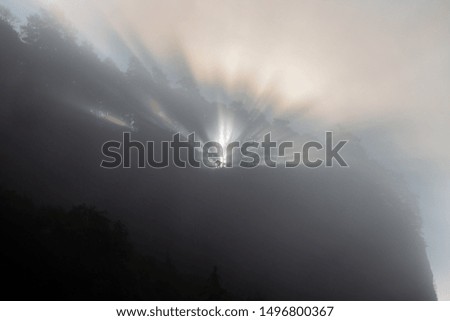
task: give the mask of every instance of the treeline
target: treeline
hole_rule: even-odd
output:
[[[110,221],[103,212],[85,205],[76,206],[69,210],[49,206],[39,207],[29,198],[12,191],[0,190],[0,232],[2,255],[0,262],[3,278],[8,281],[2,283],[1,300],[225,300],[232,297],[221,287],[217,267],[211,267],[212,275],[200,278],[184,274],[176,269],[170,257],[164,262],[137,252],[129,240],[126,228],[120,221]]]
[[[432,275],[420,231],[420,223],[415,201],[400,180],[370,160],[355,138],[348,153],[354,160],[346,171],[331,170],[303,171],[257,169],[253,170],[211,171],[186,170],[144,171],[137,169],[106,171],[99,168],[102,143],[122,136],[122,128],[98,118],[91,110],[110,112],[114,116],[134,115],[139,130],[132,134],[135,140],[166,140],[172,136],[171,127],[181,124],[187,131],[206,138],[208,129],[218,128],[218,116],[225,111],[245,138],[270,131],[285,140],[294,136],[286,123],[268,120],[259,112],[250,111],[252,100],[231,104],[222,110],[219,103],[206,102],[190,79],[170,85],[161,72],[151,68],[151,54],[143,49],[137,59],[132,59],[127,72],[120,71],[113,63],[99,59],[92,48],[77,39],[75,32],[62,28],[56,19],[44,13],[30,16],[20,27],[10,13],[0,9],[0,151],[0,186],[32,195],[41,204],[62,204],[65,209],[37,206],[28,198],[6,191],[1,192],[0,206],[1,266],[6,281],[2,286],[2,299],[195,299],[260,298],[278,300],[430,300],[436,299]],[[108,214],[86,206],[69,209],[70,205],[86,201],[108,210]],[[132,233],[133,247],[122,224],[106,218],[122,219]],[[223,291],[215,265],[219,265],[223,283],[233,296]],[[168,248],[174,260],[164,258]]]

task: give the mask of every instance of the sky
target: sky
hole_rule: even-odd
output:
[[[91,42],[100,56],[112,58],[122,69],[126,69],[130,55],[144,59],[148,55],[170,75],[193,74],[198,87],[207,95],[220,100],[246,92],[259,101],[268,101],[269,113],[277,117],[289,119],[295,130],[320,132],[335,127],[344,128],[360,138],[372,158],[403,176],[412,191],[419,197],[426,240],[439,298],[450,300],[450,188],[450,151],[448,147],[450,107],[450,2],[434,0],[386,1],[319,0],[311,1],[151,1],[144,0],[122,1],[27,0],[19,2],[1,0],[2,4],[13,9],[14,13],[23,18],[41,6],[50,10],[66,23],[75,27],[81,38]]]

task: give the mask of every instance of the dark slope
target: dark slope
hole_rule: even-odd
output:
[[[96,117],[91,110],[104,110],[123,117],[133,113],[139,130],[133,133],[133,139],[157,141],[170,138],[172,132],[149,112],[148,100],[153,99],[161,102],[170,118],[178,121],[189,131],[195,131],[204,138],[206,129],[200,124],[214,122],[218,110],[190,88],[172,88],[161,78],[151,75],[135,63],[125,75],[110,63],[102,62],[85,46],[78,46],[71,35],[52,25],[52,20],[34,17],[23,30],[21,41],[15,31],[6,23],[0,23],[0,36],[2,47],[0,54],[0,130],[1,136],[0,185],[32,195],[36,203],[61,205],[67,207],[80,203],[87,203],[108,211],[109,219],[120,219],[129,227],[130,237],[140,253],[163,259],[169,253],[176,267],[185,274],[201,276],[208,275],[214,265],[218,265],[224,286],[239,298],[353,300],[432,300],[436,298],[415,202],[399,179],[368,159],[355,141],[350,150],[351,168],[282,170],[260,168],[253,170],[228,169],[220,170],[192,169],[127,169],[105,170],[100,168],[101,146],[107,140],[120,139],[124,129]],[[230,112],[235,113],[242,122],[265,128],[271,125],[261,117],[256,118],[237,105]],[[2,252],[15,245],[2,242]],[[124,293],[122,299],[134,296]]]

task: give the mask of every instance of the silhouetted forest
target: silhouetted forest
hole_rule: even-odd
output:
[[[12,281],[2,288],[3,299],[147,299],[206,299],[251,298],[284,300],[436,300],[432,274],[426,253],[415,196],[408,191],[401,178],[384,169],[368,157],[356,138],[342,130],[335,130],[336,137],[354,138],[346,150],[346,160],[351,164],[350,168],[289,169],[217,170],[167,168],[163,170],[131,169],[104,170],[100,167],[102,143],[109,140],[120,140],[124,131],[129,131],[133,120],[133,140],[169,140],[179,127],[206,139],[211,128],[217,127],[219,113],[226,113],[241,130],[239,138],[249,139],[272,130],[274,139],[287,138],[300,143],[309,138],[294,132],[286,121],[269,119],[251,108],[257,99],[225,102],[210,101],[201,95],[188,69],[178,82],[170,80],[137,41],[133,45],[136,51],[127,70],[122,72],[111,60],[101,60],[90,45],[77,38],[75,31],[63,26],[53,17],[45,12],[31,16],[21,25],[3,8],[0,15],[0,151],[0,185],[7,190],[1,191],[1,263],[4,277]],[[111,123],[100,116],[103,112],[113,115],[117,120]],[[105,213],[87,206],[69,207],[82,203],[93,204]],[[35,203],[8,190],[31,195]],[[174,63],[185,64],[181,56]]]
[[[31,199],[11,191],[0,190],[0,232],[3,249],[0,263],[1,269],[8,281],[2,283],[2,300],[168,300],[220,300],[231,299],[230,295],[221,287],[217,267],[211,268],[211,275],[202,279],[180,273],[172,263],[169,256],[164,262],[138,253],[132,246],[125,226],[119,221],[111,221],[100,210],[84,205],[77,206],[67,211],[61,208],[45,206],[41,207],[35,206]]]

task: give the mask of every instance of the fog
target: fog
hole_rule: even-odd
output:
[[[2,130],[8,139],[3,144],[8,153],[2,171],[3,185],[67,206],[84,201],[108,210],[112,216],[126,219],[141,250],[161,257],[169,253],[181,268],[196,274],[217,264],[227,287],[241,296],[271,298],[431,299],[432,280],[424,247],[427,243],[439,299],[448,299],[449,233],[448,205],[449,152],[445,148],[449,110],[448,20],[448,2],[366,3],[348,1],[294,1],[277,5],[273,2],[151,2],[82,2],[48,1],[44,3],[29,2],[29,8],[46,8],[56,23],[75,28],[79,44],[87,40],[93,47],[47,38],[37,45],[21,36],[29,46],[11,39],[10,54],[3,52],[3,69],[11,65],[13,78],[4,78]],[[101,143],[120,138],[125,127],[129,131],[131,116],[137,125],[132,137],[143,141],[168,139],[174,132],[195,133],[203,140],[231,141],[257,138],[271,130],[277,140],[290,139],[300,143],[312,138],[323,140],[324,130],[333,130],[338,138],[350,140],[344,154],[351,168],[224,170],[172,169],[159,172],[138,169],[106,171],[99,168]],[[425,243],[421,238],[420,218],[424,223]],[[101,63],[96,56],[111,61]]]

